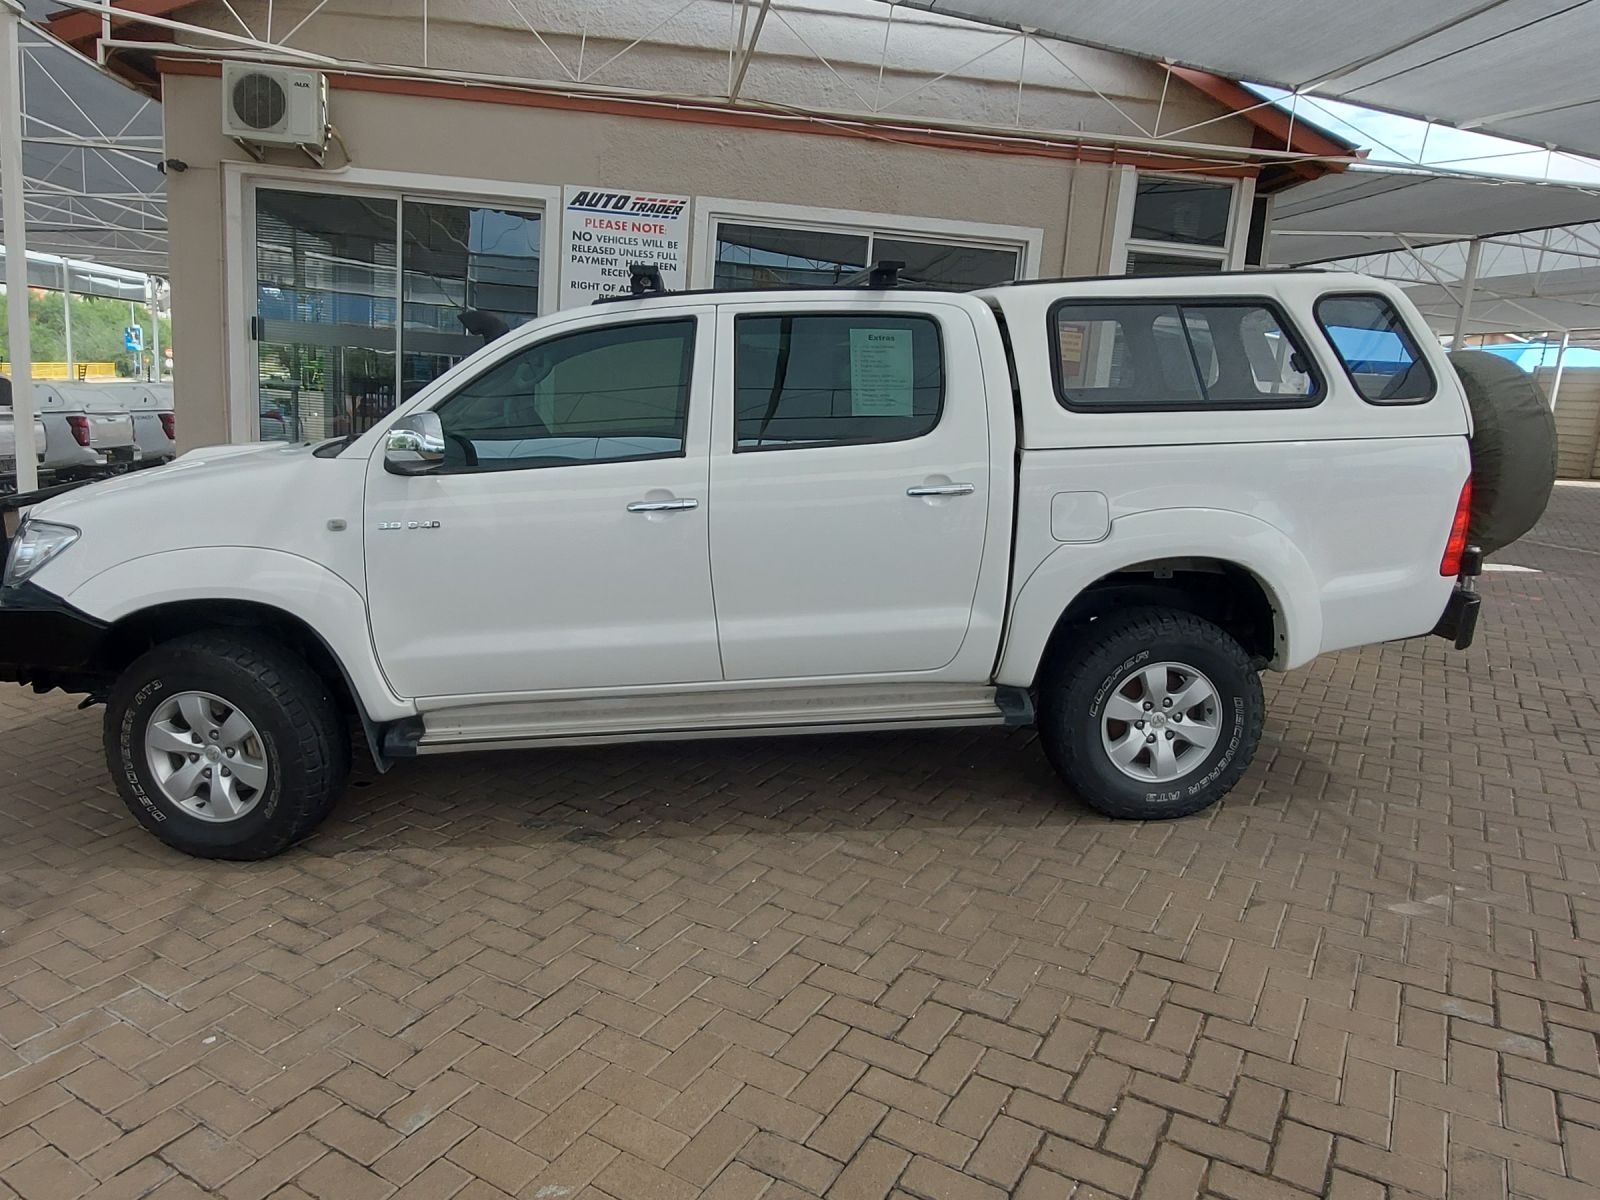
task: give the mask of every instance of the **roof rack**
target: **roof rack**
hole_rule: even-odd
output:
[[[630,288],[629,292],[597,297],[592,303],[597,305],[656,298],[726,294],[737,290],[742,294],[767,291],[812,291],[883,290],[901,288],[901,276],[906,264],[899,260],[881,260],[870,267],[854,273],[835,284],[791,284],[772,287],[739,289],[723,288],[692,289],[673,291],[665,287],[661,266],[649,264],[629,264]],[[920,290],[948,290],[924,287]]]

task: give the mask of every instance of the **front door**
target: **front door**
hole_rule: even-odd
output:
[[[708,558],[708,460],[713,340],[709,310],[663,306],[627,321],[593,315],[512,347],[435,404],[449,445],[445,463],[433,474],[406,477],[387,473],[379,446],[369,467],[365,534],[372,629],[380,662],[396,692],[407,697],[482,696],[709,681],[721,678]]]
[[[987,402],[973,320],[962,308],[923,303],[921,312],[845,309],[822,300],[785,305],[750,302],[724,311],[712,479],[711,552],[724,671],[730,681],[935,672],[955,661],[970,626],[984,551],[991,481]]]

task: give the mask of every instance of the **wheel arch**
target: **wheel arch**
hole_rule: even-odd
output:
[[[1320,592],[1310,564],[1279,530],[1245,514],[1214,510],[1159,510],[1117,519],[1107,540],[1091,545],[1058,546],[1027,579],[1016,594],[997,676],[999,684],[1032,687],[1048,657],[1071,635],[1105,613],[1130,604],[1164,606],[1194,613],[1226,628],[1261,663],[1280,670],[1303,664],[1319,653],[1322,631]]]
[[[386,771],[390,764],[383,751],[383,726],[372,717],[348,670],[325,638],[305,619],[280,607],[253,600],[209,598],[166,602],[139,609],[112,623],[100,640],[90,669],[113,679],[145,652],[182,635],[205,630],[247,630],[280,643],[297,655],[328,688],[345,715],[359,724],[379,771]]]
[[[177,623],[188,621],[185,632],[211,625],[273,629],[305,653],[308,660],[347,693],[354,708],[379,726],[415,715],[415,706],[394,694],[383,675],[371,642],[365,602],[353,585],[323,565],[286,552],[247,548],[187,548],[128,560],[89,579],[65,597],[77,609],[109,625],[102,642],[108,665],[127,665],[117,659],[144,638],[170,633]]]

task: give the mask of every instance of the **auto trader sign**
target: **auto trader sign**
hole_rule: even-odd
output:
[[[667,287],[680,290],[685,285],[689,197],[568,185],[564,190],[562,289],[561,308],[590,304],[599,297],[629,292],[630,283],[629,265],[640,263],[657,266]]]

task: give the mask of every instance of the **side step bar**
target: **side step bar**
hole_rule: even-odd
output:
[[[590,745],[640,741],[806,734],[870,730],[1032,724],[1032,697],[1024,689],[942,684],[938,685],[855,685],[727,690],[613,698],[483,704],[437,710],[389,729],[384,748],[389,757],[549,745]]]

